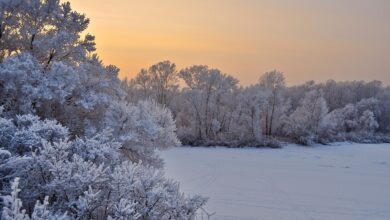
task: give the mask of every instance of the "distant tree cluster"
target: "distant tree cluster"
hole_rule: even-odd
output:
[[[198,209],[205,204],[206,199],[200,196],[187,197],[180,192],[178,183],[164,178],[161,170],[162,162],[155,151],[180,144],[175,132],[176,127],[170,110],[158,103],[168,102],[170,85],[158,87],[173,79],[162,81],[152,87],[161,94],[155,100],[145,100],[132,103],[128,101],[128,95],[117,75],[119,70],[114,66],[104,66],[95,53],[94,36],[84,33],[90,21],[84,15],[72,10],[69,3],[62,3],[58,0],[1,0],[0,5],[0,194],[0,218],[5,220],[14,219],[187,219],[193,219]],[[163,70],[158,67],[150,69],[160,78],[164,76]]]
[[[168,107],[172,112],[176,121],[178,137],[184,144],[195,145],[255,146],[266,146],[279,147],[281,142],[293,142],[306,145],[339,141],[370,142],[390,142],[390,87],[384,87],[380,81],[365,82],[361,81],[339,82],[331,80],[317,84],[311,81],[299,86],[286,87],[284,74],[276,70],[265,73],[261,76],[256,84],[248,86],[240,86],[237,79],[218,70],[207,66],[197,65],[179,70],[175,69],[175,64],[165,61],[143,70],[133,79],[123,81],[130,102],[151,98]]]

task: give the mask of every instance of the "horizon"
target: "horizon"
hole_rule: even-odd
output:
[[[215,0],[208,2],[189,1],[185,3],[175,0],[160,2],[145,1],[141,2],[118,0],[97,3],[91,0],[70,0],[72,8],[85,14],[91,21],[90,26],[86,31],[96,36],[97,52],[105,64],[112,64],[120,67],[120,78],[133,78],[140,70],[163,60],[169,60],[177,65],[178,69],[197,64],[207,65],[237,78],[243,86],[252,84],[265,72],[277,69],[285,74],[287,85],[292,86],[301,84],[311,80],[317,82],[325,82],[330,79],[337,81],[365,81],[380,80],[385,85],[390,85],[390,62],[388,62],[388,51],[390,51],[390,29],[387,22],[390,18],[390,2],[383,0],[367,1],[355,0],[313,2],[308,0],[293,1],[289,0],[272,1],[268,0],[256,1],[251,0],[239,1],[232,0],[226,1]]]

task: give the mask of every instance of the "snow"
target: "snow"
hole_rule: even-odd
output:
[[[174,148],[160,153],[166,162],[165,170],[168,177],[180,181],[182,191],[191,195],[199,193],[210,198],[205,208],[209,212],[217,212],[211,219],[267,219],[290,220],[297,219],[324,220],[373,219],[377,220],[390,219],[390,144],[359,144],[340,143],[330,146],[323,146],[305,147],[290,145],[282,149],[264,149],[246,148],[242,149],[216,148],[192,148],[188,147]]]

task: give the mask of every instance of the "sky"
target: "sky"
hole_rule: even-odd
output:
[[[96,36],[97,52],[105,64],[113,64],[121,68],[120,77],[132,78],[142,69],[165,59],[176,63],[178,69],[196,64],[200,64],[219,69],[239,79],[243,85],[254,84],[262,73],[276,69],[283,72],[289,85],[299,84],[309,80],[320,82],[330,79],[341,80],[380,80],[390,86],[390,0],[112,0],[108,1],[96,0],[70,0],[74,9],[87,15],[92,20],[88,32]]]

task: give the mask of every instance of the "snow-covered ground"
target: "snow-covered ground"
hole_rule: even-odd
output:
[[[275,219],[279,220],[310,219],[337,220],[390,219],[390,144],[353,144],[342,143],[331,146],[302,147],[290,145],[282,149],[262,149],[192,148],[186,147],[170,149],[161,153],[166,162],[165,169],[168,177],[173,178],[180,181],[182,191],[191,195],[197,193],[210,197],[205,210],[218,213],[210,219]]]

